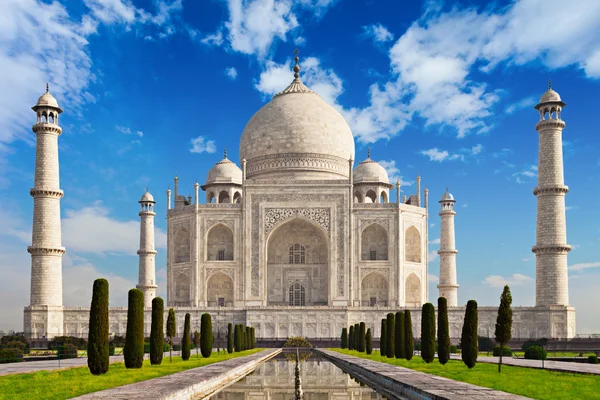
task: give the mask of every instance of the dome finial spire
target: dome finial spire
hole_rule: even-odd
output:
[[[49,93],[49,84],[47,81],[46,86],[46,93]]]
[[[370,159],[370,146],[368,149],[368,157],[366,158]]]
[[[225,146],[224,149],[224,159],[227,159],[227,150]]]
[[[549,90],[552,89],[552,82],[549,78],[548,83],[548,88]]]
[[[300,70],[299,63],[299,51],[297,47],[295,50],[295,65],[293,69],[294,71],[294,75],[295,79],[299,79],[299,74]]]

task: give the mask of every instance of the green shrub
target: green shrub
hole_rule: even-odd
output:
[[[6,363],[19,362],[23,360],[23,353],[20,349],[14,348],[2,348],[4,349],[0,349],[0,364],[2,363]]]
[[[61,346],[57,349],[57,352],[59,359],[66,359],[77,358],[78,356],[78,350],[76,346],[68,343]]]
[[[115,346],[111,341],[109,344],[109,356],[114,356],[115,354]]]
[[[56,350],[65,344],[71,344],[75,346],[79,350],[87,350],[87,343],[85,339],[72,336],[57,336],[48,342],[48,349],[52,350]]]
[[[356,349],[360,352],[365,352],[366,348],[366,325],[364,322],[360,322],[359,328],[358,343],[358,349]]]
[[[29,354],[30,348],[28,343],[24,336],[20,335],[7,335],[0,338],[0,349],[18,348],[22,348],[22,354]],[[23,343],[21,346],[15,347],[14,341],[15,342]]]
[[[312,348],[313,346],[306,338],[302,337],[289,337],[284,344],[283,347],[303,347]]]
[[[411,314],[410,310],[406,310],[404,313],[405,322],[404,320],[405,333],[404,337],[405,343],[405,356],[407,360],[411,360],[414,354],[414,339],[412,331],[412,321]]]
[[[144,299],[143,292],[138,289],[131,289],[128,294],[128,306],[126,340],[125,346],[123,351],[125,364],[126,368],[141,368],[143,363],[144,351]]]
[[[462,358],[463,361],[468,368],[473,368],[476,364],[478,353],[478,338],[477,334],[478,330],[478,324],[477,303],[473,300],[469,300],[467,304],[461,336]]]
[[[354,350],[354,325],[351,325],[349,329],[349,336],[348,349],[350,350]]]
[[[235,352],[240,352],[241,350],[241,340],[240,325],[238,324],[236,324],[234,328],[234,348]]]
[[[233,331],[233,327],[232,323],[228,323],[227,340],[227,351],[228,353],[232,353],[234,348]]]
[[[13,342],[8,342],[4,344],[0,345],[0,349],[17,349],[21,351],[24,355],[28,348],[27,344],[20,341],[11,341]]]
[[[159,297],[155,297],[152,301],[152,312],[151,327],[150,344],[151,348],[150,355],[150,359],[151,365],[161,365],[164,351],[164,335],[163,331],[164,323],[164,304],[163,299]]]
[[[386,342],[387,326],[387,319],[383,318],[381,322],[380,346],[380,353],[381,357],[386,355],[386,350],[385,346]]]
[[[372,335],[371,328],[369,328],[366,333],[365,338],[366,343],[365,344],[365,348],[367,355],[371,355],[373,350],[372,341]]]
[[[588,359],[588,363],[594,364],[598,364],[599,362],[598,356],[594,354],[593,355],[589,355],[587,359]]]
[[[544,338],[539,338],[541,339],[531,339],[525,342],[522,346],[522,351],[526,351],[528,347],[533,346],[537,346],[544,347],[547,345],[548,339]]]
[[[90,372],[94,375],[100,375],[106,373],[109,368],[109,315],[108,311],[109,303],[109,285],[107,279],[95,279],[93,286],[93,294],[90,308],[87,353],[87,362]]]
[[[341,339],[341,347],[342,349],[346,349],[348,346],[348,333],[347,328],[343,328],[342,330]]]
[[[423,360],[427,363],[431,363],[435,357],[435,341],[436,337],[435,332],[435,310],[432,303],[425,303],[422,307],[421,339],[421,355]]]
[[[449,328],[448,314],[447,299],[443,297],[438,297],[438,323],[437,346],[438,358],[439,362],[443,365],[447,363],[450,357],[451,347],[450,343]]]
[[[502,356],[512,356],[512,352],[510,348],[507,346],[503,346],[501,352],[501,349],[499,345],[498,345],[493,348],[493,356],[499,357],[502,353]]]
[[[182,340],[182,359],[185,361],[189,360],[191,353],[191,316],[189,313],[185,313],[184,330]]]
[[[478,343],[478,350],[482,352],[492,352],[495,346],[494,342],[491,338],[487,337],[479,336],[477,337]]]
[[[111,340],[111,342],[114,346],[119,347],[124,347],[125,343],[125,337],[123,336],[114,335]]]
[[[246,327],[245,331],[246,335],[246,349],[251,349],[251,327],[247,326]]]
[[[173,338],[176,334],[176,315],[173,308],[170,308],[169,310],[166,327],[166,335],[169,339],[170,350],[170,362],[172,362],[173,339]]]
[[[458,347],[455,345],[450,345],[450,353],[453,354],[459,353],[458,352]]]
[[[400,311],[395,313],[395,344],[394,348],[395,352],[395,358],[405,358],[404,335],[404,313]]]
[[[388,358],[395,358],[395,317],[394,313],[388,313],[387,316],[386,329],[387,327],[386,338],[386,354]]]
[[[201,352],[203,357],[207,358],[211,356],[213,344],[213,339],[212,322],[210,314],[204,313],[201,317]]]
[[[526,359],[541,360],[545,360],[547,356],[547,352],[546,351],[543,347],[533,345],[535,346],[529,346],[525,351],[524,358]]]

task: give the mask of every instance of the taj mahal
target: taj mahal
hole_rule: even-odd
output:
[[[362,320],[379,337],[381,320],[387,313],[410,308],[413,316],[413,332],[420,332],[421,305],[442,296],[448,299],[451,336],[456,343],[461,331],[466,306],[458,303],[457,251],[455,244],[455,199],[447,188],[433,209],[427,188],[421,191],[421,178],[417,176],[415,193],[406,193],[399,182],[391,182],[385,169],[368,154],[357,164],[353,132],[340,113],[302,83],[297,55],[293,81],[251,117],[241,134],[238,166],[226,156],[211,168],[203,184],[193,184],[194,197],[182,195],[182,184],[176,176],[160,210],[154,196],[147,191],[140,199],[139,287],[145,294],[147,336],[150,331],[151,300],[156,296],[154,217],[167,217],[167,306],[176,309],[179,335],[183,332],[184,313],[192,314],[192,330],[198,329],[202,312],[210,312],[214,328],[222,334],[230,321],[255,327],[257,338],[284,338],[295,335],[309,338],[336,338],[343,328]],[[575,336],[575,311],[568,301],[567,255],[571,247],[566,243],[565,196],[568,190],[563,177],[562,134],[565,123],[561,118],[564,101],[549,87],[538,103],[539,167],[538,186],[532,191],[537,197],[537,241],[532,250],[536,256],[536,306],[514,307],[513,338],[571,338]],[[89,304],[73,307],[63,307],[62,284],[62,257],[60,201],[63,196],[59,183],[58,138],[63,131],[58,122],[62,110],[47,88],[33,108],[37,118],[33,130],[37,137],[34,187],[30,191],[34,204],[32,245],[27,248],[31,256],[31,302],[24,310],[24,332],[31,339],[61,335],[88,336]],[[439,293],[428,293],[429,212],[439,214],[441,228]],[[479,306],[479,335],[493,338],[498,306]],[[127,314],[126,307],[110,307],[110,334],[125,335]],[[90,292],[95,277],[89,277]]]

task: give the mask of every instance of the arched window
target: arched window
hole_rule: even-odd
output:
[[[207,203],[212,204],[210,203],[215,203],[215,196],[213,192],[209,192],[207,198]]]
[[[229,203],[229,195],[227,191],[224,190],[219,193],[219,203]]]
[[[380,197],[380,203],[388,203],[388,197],[386,192],[384,191],[382,191]]]
[[[388,233],[380,224],[372,224],[364,229],[361,235],[361,261],[388,260]]]
[[[421,236],[418,230],[413,225],[406,230],[405,235],[405,261],[412,262],[421,262]]]
[[[289,306],[305,306],[305,287],[299,283],[295,283],[289,287],[289,295],[288,302]]]
[[[297,243],[295,244],[289,248],[289,264],[305,264],[306,260],[306,254],[305,247]]]
[[[233,199],[233,202],[236,203],[241,203],[241,193],[239,192],[235,192]]]
[[[355,199],[355,203],[361,203],[363,202],[362,198],[362,194],[358,190],[354,192]]]
[[[217,261],[234,260],[234,238],[232,230],[228,227],[222,224],[218,224],[209,230],[207,237],[207,261]]]
[[[409,307],[416,307],[421,305],[421,282],[419,278],[415,273],[411,273],[406,280],[405,287],[406,305]]]
[[[375,191],[371,190],[370,190],[366,193],[365,202],[368,203],[375,203],[377,198]],[[366,200],[369,199],[370,199],[370,201]]]
[[[176,276],[175,283],[175,302],[179,305],[185,306],[189,305],[190,297],[189,299],[190,293],[190,288],[189,279],[187,275],[182,273]]]

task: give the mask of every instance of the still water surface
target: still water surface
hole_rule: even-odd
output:
[[[293,353],[282,353],[260,365],[255,371],[235,383],[212,396],[210,400],[245,400],[250,399],[293,400],[295,392],[295,352]],[[300,373],[304,400],[348,399],[375,400],[387,398],[363,384],[363,386],[351,376],[317,353],[301,352]]]

